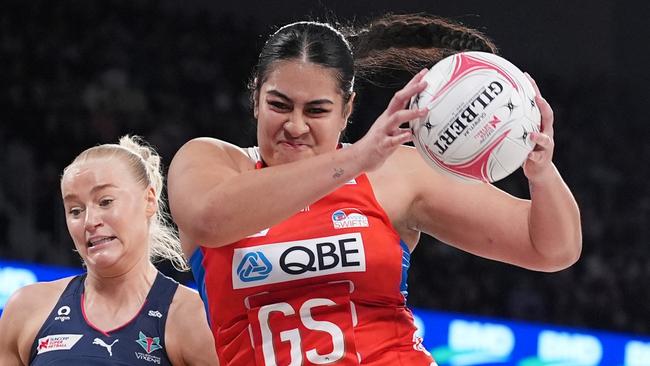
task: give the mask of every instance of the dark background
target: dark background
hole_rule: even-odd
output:
[[[483,31],[494,39],[502,55],[533,76],[554,109],[556,121],[556,164],[580,203],[585,244],[580,262],[567,270],[550,274],[533,272],[471,256],[424,236],[412,258],[409,304],[443,310],[611,330],[650,334],[650,262],[648,254],[650,214],[648,120],[648,53],[648,2],[570,1],[372,1],[286,2],[139,0],[123,1],[7,1],[0,3],[0,258],[78,266],[80,262],[65,227],[58,182],[62,170],[81,150],[99,143],[115,142],[122,133],[141,134],[158,149],[166,165],[182,143],[195,136],[213,136],[245,147],[255,143],[245,84],[266,36],[283,23],[307,18],[358,23],[385,12],[425,12],[445,16]],[[393,91],[361,85],[359,101],[348,136],[351,143],[361,136],[386,104]],[[527,197],[527,185],[520,171],[497,184],[514,195]],[[181,281],[189,275],[174,273]],[[168,264],[160,267],[170,274]]]

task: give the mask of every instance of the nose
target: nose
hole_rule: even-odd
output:
[[[102,226],[103,224],[100,213],[90,208],[87,208],[86,211],[85,230],[88,232],[93,232],[98,228]]]
[[[301,112],[302,111],[296,111],[290,115],[289,121],[288,119],[283,126],[284,130],[292,137],[296,138],[301,136],[309,132],[310,128],[308,123],[305,119]]]

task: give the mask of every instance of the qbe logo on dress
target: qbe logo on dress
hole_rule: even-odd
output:
[[[362,237],[360,233],[347,233],[341,235],[316,238],[304,240],[269,244],[235,249],[233,254],[232,273],[233,289],[248,288],[268,284],[292,281],[326,275],[353,272],[366,272],[366,260]]]
[[[237,267],[237,275],[242,282],[250,282],[262,280],[267,278],[272,269],[272,265],[260,250],[256,252],[247,252]]]

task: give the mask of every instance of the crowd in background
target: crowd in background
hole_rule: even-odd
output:
[[[166,164],[185,141],[198,136],[213,136],[240,145],[252,145],[255,141],[246,83],[265,35],[272,29],[251,19],[185,7],[179,1],[128,1],[112,7],[101,1],[55,2],[41,1],[9,1],[0,10],[0,225],[0,258],[79,267],[80,263],[66,229],[59,190],[60,171],[82,150],[98,143],[114,142],[125,133],[141,135],[157,148]],[[569,79],[542,73],[534,75],[554,109],[556,121],[556,164],[575,194],[581,208],[583,224],[583,255],[577,264],[566,270],[551,274],[532,272],[465,254],[424,235],[412,258],[409,304],[441,310],[629,332],[650,334],[650,258],[646,253],[650,235],[650,192],[646,180],[650,175],[643,156],[650,156],[648,129],[641,115],[645,106],[635,101],[636,85],[605,75],[577,75]],[[360,99],[346,138],[352,141],[361,136],[393,92],[389,89],[377,89],[360,81]],[[497,184],[512,194],[526,198],[527,187],[521,171]],[[161,267],[183,281],[190,276],[176,273],[163,263]]]

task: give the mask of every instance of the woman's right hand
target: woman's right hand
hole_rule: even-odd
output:
[[[412,140],[412,131],[408,128],[400,128],[401,125],[411,120],[425,116],[429,110],[425,108],[421,109],[408,109],[407,107],[411,98],[425,89],[428,83],[423,79],[429,69],[424,69],[417,74],[400,90],[396,92],[385,110],[376,120],[372,125],[367,133],[357,142],[350,147],[355,149],[357,158],[361,160],[364,171],[372,171],[380,167],[389,156],[401,145]]]

